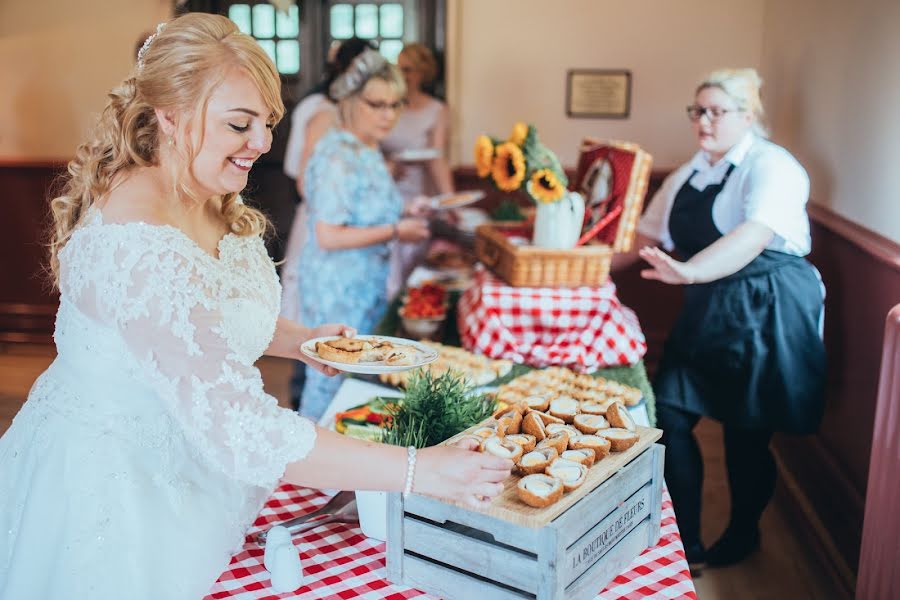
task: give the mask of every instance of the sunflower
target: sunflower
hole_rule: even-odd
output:
[[[533,173],[527,187],[529,194],[535,199],[541,202],[550,203],[558,201],[565,193],[565,188],[562,184],[557,176],[551,169],[544,168],[538,170]]]
[[[490,174],[494,157],[494,144],[488,136],[484,135],[480,135],[476,140],[474,152],[477,175],[481,178],[485,178]]]
[[[516,145],[510,142],[506,142],[496,146],[496,153],[492,169],[493,179],[499,189],[509,192],[519,189],[525,177],[526,171],[525,158],[521,149]]]
[[[527,124],[523,122],[516,122],[514,125],[508,141],[520,147],[523,145],[527,137],[529,128]]]

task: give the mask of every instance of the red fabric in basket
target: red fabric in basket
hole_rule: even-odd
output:
[[[299,551],[305,574],[312,580],[293,593],[276,594],[272,592],[269,575],[263,565],[264,549],[253,539],[259,531],[312,511],[326,503],[330,498],[319,491],[285,484],[273,493],[248,533],[243,549],[233,557],[231,563],[204,600],[274,600],[284,598],[323,599],[335,600],[356,598],[398,600],[413,598],[429,599],[434,597],[415,589],[390,583],[386,579],[385,544],[365,537],[356,524],[329,524],[296,536],[293,541]],[[598,600],[636,600],[644,598],[697,598],[676,523],[670,497],[664,487],[662,507],[661,536],[657,545],[644,551],[626,570],[618,576],[597,596]]]
[[[585,215],[588,229],[613,210],[617,206],[623,206],[635,161],[635,153],[602,144],[583,149],[579,157],[576,173],[570,188],[583,194],[586,204]],[[594,197],[593,188],[595,174],[592,172],[600,161],[605,159],[611,167],[612,187],[610,194],[605,198]],[[618,229],[620,217],[616,217],[596,236],[597,240],[608,245],[614,244]],[[590,174],[592,180],[586,180]]]
[[[567,367],[577,371],[589,373],[605,367],[636,364],[646,353],[646,342],[638,320],[633,311],[618,301],[615,284],[610,280],[600,287],[558,288],[511,287],[479,264],[474,283],[462,296],[458,305],[458,325],[462,342],[466,349],[497,359],[506,359],[540,368],[552,365]]]

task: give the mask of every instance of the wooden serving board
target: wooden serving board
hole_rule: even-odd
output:
[[[560,501],[543,508],[534,508],[519,500],[516,489],[520,476],[513,474],[504,482],[504,491],[494,499],[490,506],[480,512],[515,524],[533,528],[543,528],[556,518],[642,453],[662,436],[662,431],[658,429],[638,426],[637,431],[640,437],[637,443],[624,452],[612,452],[590,468],[585,482],[577,489],[564,494]],[[452,444],[460,437],[479,426],[479,424],[447,440],[443,444]],[[466,509],[473,510],[470,506],[455,502],[448,502]]]

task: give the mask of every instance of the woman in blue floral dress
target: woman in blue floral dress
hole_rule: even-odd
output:
[[[309,326],[338,321],[353,326],[361,333],[370,333],[383,316],[387,305],[386,288],[389,266],[389,242],[396,239],[406,242],[426,240],[429,236],[427,224],[422,218],[403,216],[403,202],[378,148],[379,142],[388,134],[395,123],[405,90],[399,72],[375,51],[367,51],[357,57],[347,71],[331,87],[332,96],[337,99],[342,126],[326,133],[316,146],[304,176],[309,211],[308,232],[300,263],[299,285],[303,291],[300,302],[301,318]],[[302,393],[300,413],[311,418],[320,418],[342,380],[309,373]],[[421,212],[422,206],[412,206],[413,212]]]

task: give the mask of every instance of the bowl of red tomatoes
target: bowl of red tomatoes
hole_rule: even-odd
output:
[[[425,283],[421,286],[408,289],[399,311],[403,326],[408,334],[422,338],[427,338],[436,334],[447,317],[447,292],[443,286],[433,283]]]

